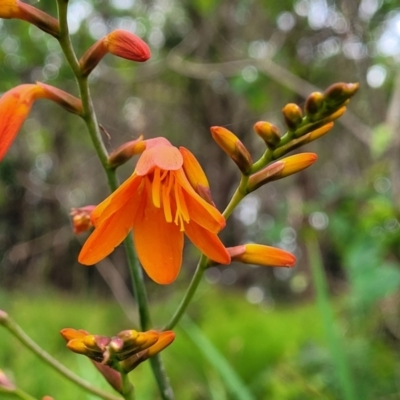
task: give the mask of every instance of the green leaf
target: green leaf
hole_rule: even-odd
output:
[[[237,400],[256,400],[247,388],[241,379],[229,364],[225,358],[203,333],[196,324],[187,317],[185,317],[180,324],[183,329],[198,348],[219,373],[227,388]]]

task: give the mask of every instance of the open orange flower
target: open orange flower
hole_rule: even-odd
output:
[[[168,284],[175,280],[180,270],[184,238],[184,233],[207,257],[220,264],[230,264],[230,255],[216,234],[225,226],[225,219],[215,207],[207,202],[196,192],[187,178],[184,169],[186,151],[180,151],[164,138],[157,138],[141,142],[140,148],[145,147],[134,172],[117,190],[95,208],[91,216],[95,229],[84,245],[79,256],[79,262],[86,265],[92,265],[109,255],[124,239],[133,228],[134,241],[139,259],[147,274],[157,283]],[[193,162],[189,166],[193,168]]]

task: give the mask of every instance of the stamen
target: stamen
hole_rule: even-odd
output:
[[[177,226],[179,221],[180,229],[180,231],[184,231],[184,221],[188,223],[190,219],[189,217],[187,208],[185,200],[183,196],[182,190],[181,188],[177,182],[175,182],[174,188],[174,192],[177,209],[174,221]]]
[[[161,184],[160,170],[159,168],[155,168],[153,177],[152,188],[152,199],[153,203],[156,208],[160,208],[161,206],[160,198]]]
[[[167,222],[172,222],[172,217],[170,193],[174,180],[174,176],[170,173],[166,178],[166,182],[163,183],[161,187],[162,193],[162,200],[165,218]]]

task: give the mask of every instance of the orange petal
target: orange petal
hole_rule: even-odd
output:
[[[175,173],[177,180],[182,187],[190,218],[191,219],[208,230],[215,233],[219,232],[224,227],[226,223],[225,219],[217,209],[202,198],[196,193],[188,181],[182,169]]]
[[[159,145],[148,148],[146,145],[146,149],[142,154],[139,159],[135,170],[138,176],[142,176],[152,172],[153,169],[157,167],[163,170],[167,170],[172,171],[177,170],[181,168],[183,164],[183,158],[181,154],[177,148],[170,145]]]
[[[200,164],[194,155],[187,149],[183,147],[180,147],[179,150],[183,157],[183,167],[185,174],[193,188],[196,190],[199,184],[204,187],[208,188],[209,184],[206,176]]]
[[[16,18],[19,16],[20,10],[19,12],[18,1],[16,0],[4,0],[0,2],[0,18],[8,19],[9,18]]]
[[[124,206],[127,201],[138,203],[140,199],[136,199],[138,188],[142,180],[134,173],[124,182],[120,185],[116,191],[115,191],[102,202],[96,206],[96,208],[92,211],[91,216],[92,223],[96,226],[107,218],[119,209]]]
[[[45,91],[40,86],[33,84],[24,84],[16,87],[3,94],[0,100],[0,162],[8,150],[29,113],[33,103],[38,98],[46,96]]]
[[[151,279],[160,284],[168,284],[173,282],[179,273],[182,261],[183,241],[183,233],[176,224],[166,222],[163,209],[154,207],[147,193],[147,197],[142,199],[143,203],[134,221],[134,239],[138,257],[143,267]]]
[[[111,253],[126,237],[131,229],[132,229],[134,217],[138,208],[138,203],[133,201],[127,201],[107,219],[102,219],[101,223],[97,223],[96,227],[85,243],[79,255],[78,260],[81,263],[85,265],[92,265],[103,259]]]
[[[230,256],[227,250],[217,235],[209,231],[192,220],[189,224],[185,224],[185,232],[194,245],[209,258],[214,261],[221,264],[229,264],[231,260]]]

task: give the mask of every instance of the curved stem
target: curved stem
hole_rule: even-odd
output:
[[[9,391],[5,391],[5,393],[10,393],[14,396],[18,397],[19,399],[26,400],[36,400],[38,399],[30,395],[24,391],[18,388],[14,389],[16,390]],[[2,392],[1,388],[0,390],[0,394]]]
[[[177,308],[171,319],[165,326],[162,330],[169,330],[173,328],[177,324],[184,313],[188,305],[192,299],[200,283],[205,270],[206,270],[209,261],[207,257],[203,254],[202,254],[197,265],[197,267],[189,286],[186,291],[184,296],[181,302]]]
[[[25,333],[22,328],[17,325],[7,314],[1,312],[0,324],[3,326],[27,348],[55,370],[60,373],[70,381],[85,390],[105,400],[119,400],[122,398],[101,391],[70,371],[70,370],[60,363],[44,350]]]
[[[195,273],[189,286],[186,291],[182,300],[169,322],[165,326],[162,330],[170,330],[177,324],[185,312],[197,289],[200,283],[204,273],[208,266],[209,260],[203,253],[199,260]],[[242,175],[239,185],[227,206],[222,214],[227,220],[236,207],[247,194],[246,189],[249,176]]]

